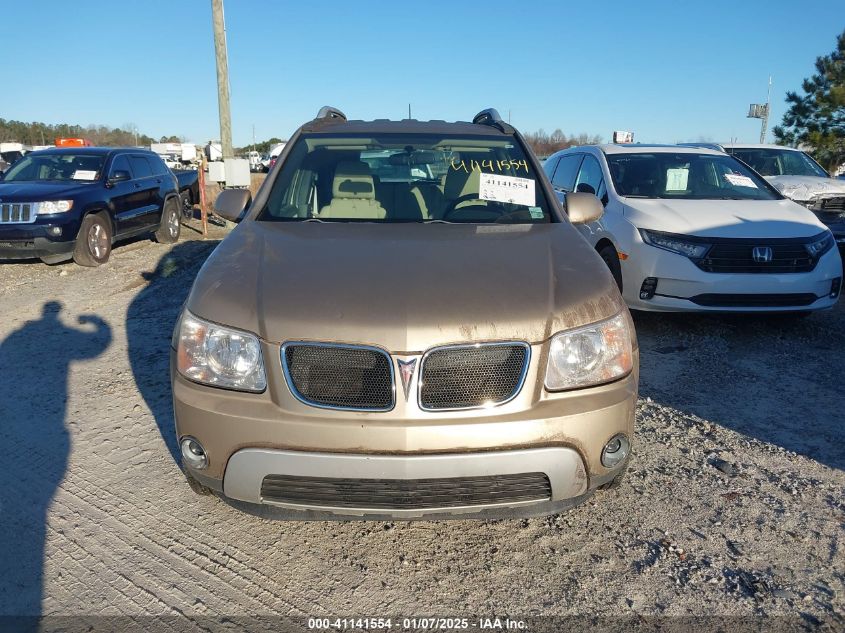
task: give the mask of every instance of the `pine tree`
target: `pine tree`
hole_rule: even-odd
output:
[[[803,95],[793,92],[787,92],[786,102],[791,105],[783,117],[782,125],[774,128],[773,133],[779,143],[792,146],[808,146],[816,159],[829,170],[845,162],[845,31],[837,37],[837,48],[831,54],[817,58],[815,65],[816,73],[802,83]]]

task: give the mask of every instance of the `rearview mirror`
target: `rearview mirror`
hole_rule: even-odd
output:
[[[566,194],[565,204],[568,217],[572,224],[584,224],[597,221],[603,216],[604,209],[601,203],[595,195],[590,193],[575,192]]]
[[[228,220],[236,223],[240,221],[245,211],[251,202],[251,192],[247,189],[224,189],[217,197],[214,203],[214,213]]]

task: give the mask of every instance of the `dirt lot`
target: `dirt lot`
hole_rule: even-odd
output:
[[[845,306],[798,321],[776,319],[638,315],[636,321],[642,349],[642,381],[634,464],[625,484],[566,514],[542,519],[477,522],[273,522],[240,513],[214,497],[198,497],[186,486],[174,457],[167,352],[173,321],[198,269],[215,245],[188,230],[175,248],[142,240],[115,248],[110,264],[98,269],[24,262],[0,266],[0,614],[217,616],[246,614],[335,615],[491,615],[590,614],[601,616],[798,614],[800,624],[845,628],[845,390]]]

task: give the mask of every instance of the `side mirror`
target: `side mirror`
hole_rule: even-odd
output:
[[[243,214],[251,202],[251,192],[247,189],[224,189],[217,197],[214,203],[214,213],[228,220],[236,223],[240,221]]]
[[[114,184],[120,182],[130,180],[131,176],[129,172],[125,170],[115,170],[108,179],[110,184]]]
[[[594,194],[579,192],[566,194],[566,209],[569,219],[572,224],[584,224],[598,221],[603,215],[604,209],[601,203]]]

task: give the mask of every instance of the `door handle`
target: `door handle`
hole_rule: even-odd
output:
[[[141,187],[140,183],[134,183],[134,187],[137,189],[139,189]]]

